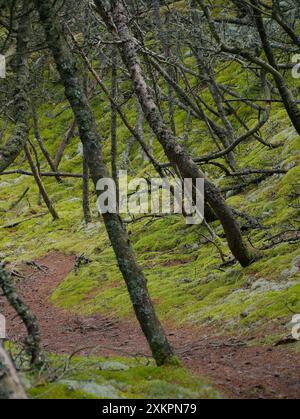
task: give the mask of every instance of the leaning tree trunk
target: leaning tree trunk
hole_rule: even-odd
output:
[[[59,220],[59,216],[52,202],[52,201],[47,192],[42,179],[40,175],[39,169],[36,167],[34,162],[32,158],[30,150],[27,144],[25,144],[24,149],[26,157],[32,172],[35,180],[39,189],[40,196],[42,197],[54,221]]]
[[[5,399],[27,399],[26,394],[17,374],[14,366],[11,360],[2,345],[2,344],[0,339],[0,399],[4,400]]]
[[[59,168],[59,166],[61,162],[66,148],[74,135],[76,127],[76,120],[74,119],[69,127],[62,140],[59,146],[55,156],[54,161],[55,172],[57,172]]]
[[[63,35],[63,29],[56,16],[56,14],[48,0],[35,0],[35,4],[45,31],[48,45],[52,52],[64,87],[66,96],[73,110],[79,130],[79,134],[85,150],[91,176],[96,187],[99,180],[103,178],[109,178],[107,168],[104,162],[100,137],[97,131],[96,122],[92,113],[79,76],[75,60]],[[106,228],[118,261],[119,266],[125,280],[136,315],[158,365],[177,362],[160,322],[156,315],[154,307],[149,295],[146,279],[137,261],[133,250],[130,244],[129,239],[118,214],[108,214],[103,215]]]
[[[101,0],[95,0],[95,4],[100,14],[111,32],[118,37],[118,44],[123,61],[129,72],[134,85],[135,91],[149,124],[163,148],[167,157],[174,167],[178,168],[183,178],[190,178],[194,179],[201,178],[205,180],[205,192],[207,201],[214,211],[222,223],[227,239],[230,248],[233,254],[243,267],[250,265],[254,260],[254,256],[251,254],[243,240],[240,228],[235,218],[231,209],[227,204],[219,190],[204,174],[165,124],[154,100],[150,89],[146,81],[137,51],[138,42],[130,30],[128,23],[128,17],[122,2],[118,0],[113,1],[111,7],[111,16],[106,12],[105,3]]]
[[[7,142],[0,147],[0,173],[2,172],[13,163],[23,149],[28,137],[29,127],[28,123],[30,114],[29,107],[29,71],[27,55],[29,39],[30,25],[28,11],[28,2],[24,1],[22,12],[22,17],[19,26],[17,38],[17,43],[16,62],[15,66],[16,70],[16,77],[14,97],[15,117],[15,125]]]

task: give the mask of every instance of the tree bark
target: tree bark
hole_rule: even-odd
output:
[[[38,116],[37,111],[34,105],[32,107],[33,122],[34,128],[34,133],[37,141],[42,152],[48,163],[51,170],[51,171],[56,172],[56,168],[54,163],[44,144],[43,140],[40,134],[38,120]],[[57,175],[56,179],[59,184],[63,181]]]
[[[7,399],[15,400],[18,399],[27,399],[26,394],[17,374],[14,366],[11,360],[2,345],[0,340],[0,399],[4,400]]]
[[[113,103],[111,103],[111,159],[112,177],[115,182],[117,190],[117,202],[119,202],[119,183],[118,177],[117,156],[118,150],[117,127],[117,110]],[[112,56],[112,64],[111,87],[111,94],[115,102],[117,100],[118,86],[118,69],[117,65],[118,63],[117,54],[116,56],[117,51],[114,46]]]
[[[44,364],[44,360],[41,349],[41,343],[39,325],[37,320],[34,314],[30,310],[26,303],[17,295],[15,287],[13,283],[13,279],[9,273],[0,268],[0,287],[2,290],[4,295],[11,306],[16,312],[24,324],[26,328],[28,335],[25,342],[26,350],[30,358],[31,366],[38,369]]]
[[[171,58],[171,51],[167,28],[165,28],[161,18],[160,5],[159,0],[152,0],[152,4],[154,15],[155,20],[157,28],[157,34],[163,48],[164,55],[169,59]],[[168,101],[169,121],[171,129],[174,135],[176,135],[176,127],[174,115],[174,95],[173,88],[168,84]],[[175,78],[174,70],[172,66],[168,66],[168,72],[174,80]]]
[[[26,157],[34,177],[39,189],[40,194],[44,201],[49,211],[52,216],[54,221],[59,219],[58,213],[57,213],[49,196],[46,190],[40,175],[40,173],[38,169],[35,165],[30,152],[29,148],[27,144],[26,143],[24,148],[26,156]]]
[[[15,109],[15,125],[8,140],[4,145],[0,146],[0,173],[2,172],[14,162],[22,150],[27,140],[29,132],[29,89],[29,71],[27,54],[28,50],[30,27],[30,20],[28,12],[28,3],[24,0],[22,12],[22,17],[20,21],[17,38],[16,67],[16,86],[14,95]]]
[[[118,45],[124,63],[130,73],[136,94],[139,100],[147,120],[149,124],[163,148],[167,157],[176,170],[177,168],[183,178],[190,178],[194,179],[201,178],[205,180],[205,193],[207,201],[221,222],[225,232],[229,246],[233,254],[243,267],[249,266],[254,260],[254,256],[250,252],[243,240],[240,228],[235,218],[231,209],[227,204],[221,193],[197,166],[191,157],[180,144],[177,139],[164,123],[146,81],[137,52],[137,42],[130,30],[128,24],[128,16],[121,1],[117,0],[113,1],[111,7],[111,17],[106,11],[105,6],[101,0],[95,0],[95,4],[99,12],[108,28],[112,33],[117,35],[119,41]]]
[[[71,124],[63,138],[62,142],[61,142],[56,154],[54,161],[55,171],[58,171],[59,166],[63,157],[65,150],[71,139],[74,135],[75,130],[76,126],[76,120],[73,120]]]
[[[86,153],[83,149],[83,183],[82,187],[83,193],[83,208],[84,220],[86,224],[89,224],[92,220],[90,208],[90,204],[89,183],[89,171],[88,162],[86,157]]]
[[[92,113],[79,76],[75,60],[63,35],[62,27],[56,16],[55,11],[47,0],[35,0],[35,4],[45,31],[48,45],[51,50],[65,88],[65,93],[73,110],[77,123],[81,140],[85,149],[90,172],[95,186],[101,178],[109,178],[107,168],[104,162],[100,137],[97,131],[96,122]],[[118,214],[106,213],[103,217],[108,234],[118,261],[119,267],[125,280],[136,315],[158,365],[177,362],[160,322],[156,315],[154,307],[149,295],[146,279],[137,261],[126,232]]]

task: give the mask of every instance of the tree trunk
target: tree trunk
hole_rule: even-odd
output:
[[[154,15],[155,20],[157,27],[157,32],[158,38],[162,45],[164,54],[167,59],[171,59],[172,57],[170,43],[167,28],[164,27],[161,17],[160,8],[160,4],[159,0],[152,0],[152,4]],[[173,88],[168,84],[168,101],[169,121],[171,129],[174,135],[176,135],[176,127],[174,115],[174,95]],[[173,66],[168,66],[168,71],[171,77],[175,79],[175,74]]]
[[[49,211],[52,216],[54,221],[59,219],[58,213],[57,213],[49,196],[46,190],[42,180],[38,169],[35,165],[30,152],[29,148],[27,144],[26,143],[24,148],[26,156],[26,157],[34,177],[39,189],[40,194],[44,201]]]
[[[101,0],[95,0],[95,3],[108,28],[113,34],[117,33],[119,40],[122,40],[118,44],[123,61],[130,73],[134,86],[136,94],[139,100],[147,120],[149,124],[163,148],[167,157],[176,170],[177,168],[183,178],[190,178],[194,179],[201,178],[205,180],[205,193],[207,201],[221,222],[225,232],[229,246],[233,254],[243,267],[249,266],[254,261],[254,257],[250,252],[244,242],[242,236],[240,229],[231,209],[227,204],[221,193],[218,189],[205,175],[198,167],[191,157],[180,144],[177,139],[164,123],[146,81],[137,52],[137,47],[138,43],[131,32],[128,26],[128,17],[121,1],[115,0],[112,5],[112,21],[108,15]]]
[[[86,224],[89,224],[92,220],[90,208],[89,179],[89,170],[88,163],[85,150],[83,150],[83,184],[82,188],[83,192],[83,208],[84,220]]]
[[[37,111],[34,105],[32,107],[33,122],[34,128],[34,132],[36,139],[43,154],[47,161],[52,172],[56,172],[56,168],[54,163],[44,144],[43,140],[40,134],[38,120],[38,116]],[[55,177],[58,183],[60,183],[63,181],[58,177],[60,176]]]
[[[103,178],[108,178],[108,171],[103,159],[102,147],[100,143],[100,137],[97,131],[96,123],[83,88],[74,59],[64,38],[62,28],[50,3],[46,0],[35,0],[35,4],[39,13],[40,19],[43,24],[48,44],[52,52],[65,89],[65,93],[73,110],[77,123],[81,140],[85,149],[91,176],[95,185]],[[158,365],[177,362],[160,322],[157,318],[153,304],[150,298],[145,277],[136,259],[127,234],[118,214],[108,214],[103,215],[106,228],[118,261],[119,266],[125,280],[135,312],[152,351],[154,357]]]
[[[55,171],[58,171],[62,158],[66,148],[74,134],[76,126],[76,120],[74,120],[71,124],[63,138],[63,139],[56,153],[56,155],[54,161]]]
[[[0,146],[0,173],[2,172],[14,162],[22,150],[27,140],[29,132],[28,124],[29,120],[29,71],[27,54],[28,50],[30,23],[28,12],[28,2],[24,1],[22,12],[22,17],[19,26],[17,39],[16,68],[16,77],[14,98],[15,104],[15,125],[9,138],[5,145]]]
[[[9,304],[16,312],[24,324],[26,328],[28,335],[25,342],[26,350],[31,359],[30,360],[31,366],[38,369],[44,364],[44,360],[41,349],[41,343],[39,325],[37,320],[34,314],[30,310],[26,303],[17,295],[15,287],[11,275],[0,268],[0,287]]]
[[[11,360],[8,355],[4,349],[0,339],[0,399],[4,400],[5,399],[9,399],[13,400],[20,399],[27,399],[27,397],[23,387],[18,377],[14,366]]]
[[[117,110],[113,103],[111,105],[111,158],[112,178],[114,179],[117,189],[117,202],[119,202],[119,182],[118,178],[117,157],[118,150],[117,131]],[[111,94],[115,102],[117,100],[118,86],[118,68],[117,66],[118,62],[117,55],[117,51],[114,46],[112,54],[112,63],[111,90]]]

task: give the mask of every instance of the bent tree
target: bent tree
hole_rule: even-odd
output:
[[[239,225],[231,209],[227,204],[220,191],[202,171],[193,160],[192,156],[185,149],[173,133],[164,122],[147,82],[138,54],[137,49],[139,44],[129,27],[129,18],[122,1],[115,0],[110,3],[111,11],[107,12],[106,3],[102,0],[95,0],[94,2],[99,13],[110,31],[116,40],[123,61],[131,77],[134,87],[136,96],[139,100],[148,123],[162,146],[167,157],[174,167],[180,171],[181,177],[195,179],[200,178],[205,180],[205,193],[207,201],[221,222],[224,229],[229,247],[235,257],[244,268],[248,266],[256,259],[250,251],[244,242]]]
[[[74,58],[64,37],[62,25],[56,15],[55,7],[47,0],[35,0],[35,5],[45,32],[47,42],[53,56],[65,90],[65,94],[72,108],[76,120],[92,180],[95,187],[100,179],[109,177],[107,168],[103,158],[102,147],[94,116],[91,110]],[[103,215],[104,222],[118,262],[119,267],[125,280],[136,315],[158,365],[178,362],[168,341],[150,298],[145,277],[138,263],[119,215],[107,213]]]

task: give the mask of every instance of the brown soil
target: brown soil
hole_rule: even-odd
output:
[[[234,339],[227,336],[216,335],[216,331],[199,329],[191,326],[176,328],[165,326],[171,342],[187,367],[207,377],[230,398],[300,398],[300,356],[295,353],[289,351],[284,347],[253,346],[249,347],[239,339]],[[66,256],[59,253],[51,253],[35,262],[41,267],[23,265],[19,268],[26,278],[20,281],[18,288],[19,293],[29,305],[38,318],[41,327],[43,346],[50,352],[62,354],[95,354],[103,356],[127,356],[150,355],[146,342],[135,319],[128,321],[121,321],[115,318],[98,315],[88,317],[72,314],[55,307],[51,304],[50,297],[53,291],[73,269],[75,261],[74,256]],[[7,315],[8,331],[9,337],[18,343],[24,339],[24,328],[20,321],[6,304],[3,297],[0,297],[0,311]]]

